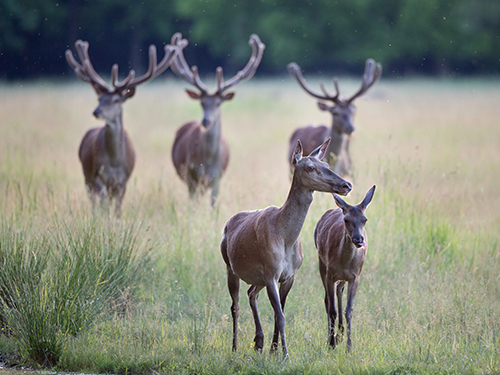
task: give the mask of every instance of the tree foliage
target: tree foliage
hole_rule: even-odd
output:
[[[267,47],[260,70],[269,73],[284,73],[286,64],[295,60],[303,69],[341,72],[360,72],[366,58],[371,57],[383,63],[385,74],[425,73],[430,74],[451,74],[491,73],[500,71],[500,0],[380,0],[376,2],[367,0],[257,0],[249,2],[229,0],[149,0],[142,2],[131,0],[63,0],[56,2],[49,0],[0,0],[0,75],[5,79],[64,74],[68,69],[63,52],[79,38],[90,41],[90,55],[98,71],[108,72],[114,62],[119,63],[124,75],[132,66],[137,70],[145,69],[147,45],[153,43],[160,47],[169,42],[173,32],[180,31],[192,43],[186,50],[186,56],[200,67],[201,71],[212,71],[216,65],[238,68],[247,61],[249,54],[248,39],[251,33],[257,33]]]

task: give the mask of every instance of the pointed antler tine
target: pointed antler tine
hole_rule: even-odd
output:
[[[360,89],[352,96],[346,101],[351,104],[356,98],[362,95],[367,92],[370,87],[374,85],[381,75],[381,71],[382,67],[380,63],[376,64],[374,60],[370,58],[366,60],[365,67],[365,71],[362,78],[362,83]]]
[[[338,77],[334,77],[333,79],[334,85],[336,92],[336,97],[339,97],[340,93],[338,81]]]
[[[222,83],[220,87],[217,91],[218,94],[221,94],[233,86],[245,80],[247,80],[253,77],[261,61],[265,47],[265,45],[261,42],[259,37],[255,34],[251,34],[249,41],[249,44],[252,48],[252,53],[246,66],[241,70],[233,77],[225,82]]]
[[[321,81],[320,86],[320,87],[322,91],[325,95],[325,96],[330,97],[332,96],[327,92],[327,90],[325,88],[323,83]]]
[[[224,81],[223,76],[223,68],[221,67],[217,67],[216,72],[216,87],[217,91],[219,91]]]
[[[299,84],[303,89],[305,91],[312,96],[318,99],[323,100],[327,100],[332,101],[337,104],[338,100],[338,86],[336,86],[337,90],[337,95],[333,96],[328,93],[324,87],[323,83],[320,83],[320,87],[323,93],[323,95],[315,92],[308,87],[304,78],[301,72],[301,68],[294,62],[287,64],[288,70],[290,74]]]

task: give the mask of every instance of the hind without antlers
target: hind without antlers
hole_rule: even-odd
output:
[[[65,54],[67,62],[80,80],[90,83],[98,96],[99,104],[92,113],[96,118],[105,120],[105,126],[91,129],[84,136],[79,147],[79,156],[82,166],[86,184],[94,209],[98,195],[102,205],[107,205],[109,200],[116,198],[115,215],[120,216],[122,202],[126,188],[126,184],[132,172],[135,162],[135,153],[130,139],[123,127],[122,116],[122,103],[134,96],[137,86],[155,78],[165,71],[170,65],[176,53],[176,48],[169,45],[165,46],[165,55],[161,62],[157,63],[156,47],[152,44],[149,48],[149,66],[147,72],[141,76],[135,78],[135,71],[131,70],[128,75],[121,83],[118,79],[118,65],[114,64],[111,71],[111,81],[113,88],[109,88],[105,81],[95,71],[89,57],[88,51],[89,43],[79,40],[74,43],[80,62],[76,61],[71,50],[67,50]]]
[[[374,59],[367,59],[361,86],[357,92],[347,99],[340,96],[340,92],[337,77],[334,77],[335,94],[329,93],[325,88],[323,83],[320,83],[321,93],[316,92],[309,88],[305,80],[302,75],[300,67],[295,63],[288,64],[288,70],[290,74],[299,84],[303,90],[315,98],[319,99],[318,105],[321,110],[330,112],[332,115],[332,124],[330,128],[323,125],[319,126],[315,126],[311,125],[296,129],[290,138],[289,147],[289,158],[290,158],[297,140],[300,139],[303,144],[305,152],[311,151],[330,137],[331,141],[330,146],[327,152],[327,161],[335,172],[342,176],[346,176],[350,174],[351,168],[351,159],[349,153],[349,142],[350,136],[354,130],[353,122],[355,111],[354,100],[363,95],[380,79],[382,72],[382,67],[380,63],[375,63]],[[323,102],[330,102],[334,105],[328,105]]]
[[[283,313],[287,296],[294,282],[294,275],[301,265],[303,256],[300,233],[313,197],[313,191],[330,192],[347,195],[352,187],[350,183],[344,180],[329,169],[328,164],[321,161],[327,150],[329,139],[306,157],[302,157],[302,145],[298,140],[294,153],[292,163],[294,170],[291,187],[287,198],[282,207],[271,206],[261,210],[241,212],[231,217],[224,226],[221,244],[221,252],[227,268],[227,280],[229,292],[232,300],[231,310],[233,321],[233,351],[237,349],[240,279],[250,285],[248,296],[255,323],[255,349],[260,352],[263,348],[264,336],[257,309],[257,298],[260,291],[265,287],[274,312],[275,326],[270,352],[276,352],[280,336],[284,358],[288,356],[285,334],[285,317]]]
[[[319,258],[319,269],[325,292],[325,306],[328,318],[328,328],[329,342],[332,348],[336,346],[344,330],[342,314],[342,297],[345,283],[348,282],[347,301],[345,313],[348,328],[347,335],[347,350],[352,349],[351,334],[351,324],[353,304],[357,289],[361,272],[365,259],[368,245],[366,232],[364,228],[367,221],[364,212],[371,201],[375,191],[375,185],[368,192],[362,202],[355,206],[351,206],[338,196],[334,194],[334,200],[339,208],[328,210],[320,219],[315,227],[314,236]],[[335,336],[335,321],[338,315],[338,326],[339,334]],[[335,305],[335,296],[337,299],[338,311]]]
[[[216,89],[214,93],[210,94],[208,89],[201,80],[196,65],[190,68],[183,55],[183,49],[187,46],[188,42],[179,32],[172,37],[172,44],[178,47],[179,51],[172,65],[172,69],[176,75],[194,87],[197,91],[186,90],[190,98],[200,100],[203,110],[203,117],[201,121],[192,121],[181,126],[177,131],[172,150],[172,157],[173,163],[179,176],[188,186],[190,197],[194,197],[197,193],[202,193],[211,187],[211,205],[214,206],[218,193],[220,180],[229,163],[229,147],[226,140],[222,135],[220,106],[224,102],[232,99],[235,94],[227,91],[238,84],[253,77],[261,61],[265,46],[255,34],[251,35],[249,43],[252,48],[252,54],[246,66],[230,79],[224,80],[222,67],[216,68]]]

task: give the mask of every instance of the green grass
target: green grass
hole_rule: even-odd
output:
[[[500,374],[500,212],[500,171],[499,82],[422,80],[381,82],[357,104],[356,130],[351,146],[354,165],[353,191],[346,201],[356,204],[373,184],[378,185],[373,201],[367,210],[369,249],[354,307],[353,324],[353,352],[346,353],[344,342],[334,352],[327,347],[326,315],[312,234],[319,216],[334,205],[331,195],[316,193],[302,232],[305,259],[289,296],[285,311],[290,360],[268,354],[273,326],[273,314],[265,292],[260,293],[259,307],[265,335],[264,354],[253,353],[253,321],[243,285],[240,304],[239,351],[232,354],[230,302],[219,245],[223,223],[236,212],[284,203],[290,185],[286,158],[289,137],[294,128],[309,123],[330,123],[330,118],[288,78],[271,81],[252,80],[238,87],[235,99],[222,106],[222,127],[231,148],[230,166],[222,181],[219,201],[215,210],[210,209],[208,194],[197,201],[188,201],[187,189],[174,172],[169,153],[176,129],[182,122],[201,117],[201,107],[182,92],[183,85],[171,80],[155,82],[139,89],[135,97],[124,105],[124,122],[137,151],[137,164],[127,188],[121,221],[109,216],[92,218],[76,150],[86,129],[100,124],[90,115],[97,102],[91,88],[83,84],[56,85],[49,82],[0,86],[0,208],[4,214],[0,238],[2,249],[38,249],[43,267],[61,283],[73,263],[53,256],[70,247],[82,256],[80,265],[92,265],[88,256],[116,258],[121,251],[141,268],[122,281],[121,293],[77,330],[60,340],[56,370],[101,373],[148,373],[152,370],[167,374],[271,374],[424,374],[429,373]],[[0,348],[1,353],[21,352],[27,335],[2,336]],[[80,282],[93,283],[100,278],[82,270]],[[33,288],[38,287],[35,267],[25,284]],[[20,265],[30,265],[31,253],[24,251]],[[62,308],[61,314],[69,318],[81,311]],[[345,91],[356,90],[358,81],[348,81]]]

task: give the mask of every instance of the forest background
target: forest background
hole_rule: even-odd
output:
[[[0,0],[0,80],[14,80],[67,75],[74,78],[64,58],[66,48],[73,48],[75,40],[81,39],[90,41],[90,52],[97,71],[108,71],[113,63],[119,62],[123,73],[132,67],[138,71],[146,70],[147,46],[154,43],[158,48],[169,42],[173,33],[179,31],[197,47],[184,51],[189,62],[195,56],[202,73],[213,72],[216,66],[238,67],[248,59],[248,38],[251,33],[257,33],[267,47],[258,73],[270,75],[286,74],[286,64],[294,60],[305,70],[316,73],[359,74],[367,57],[371,57],[384,65],[384,78],[420,74],[446,76],[490,75],[500,71],[500,0],[353,0],[349,1],[315,0],[266,0],[244,1],[222,0],[150,0],[139,2],[132,0],[59,0]]]

